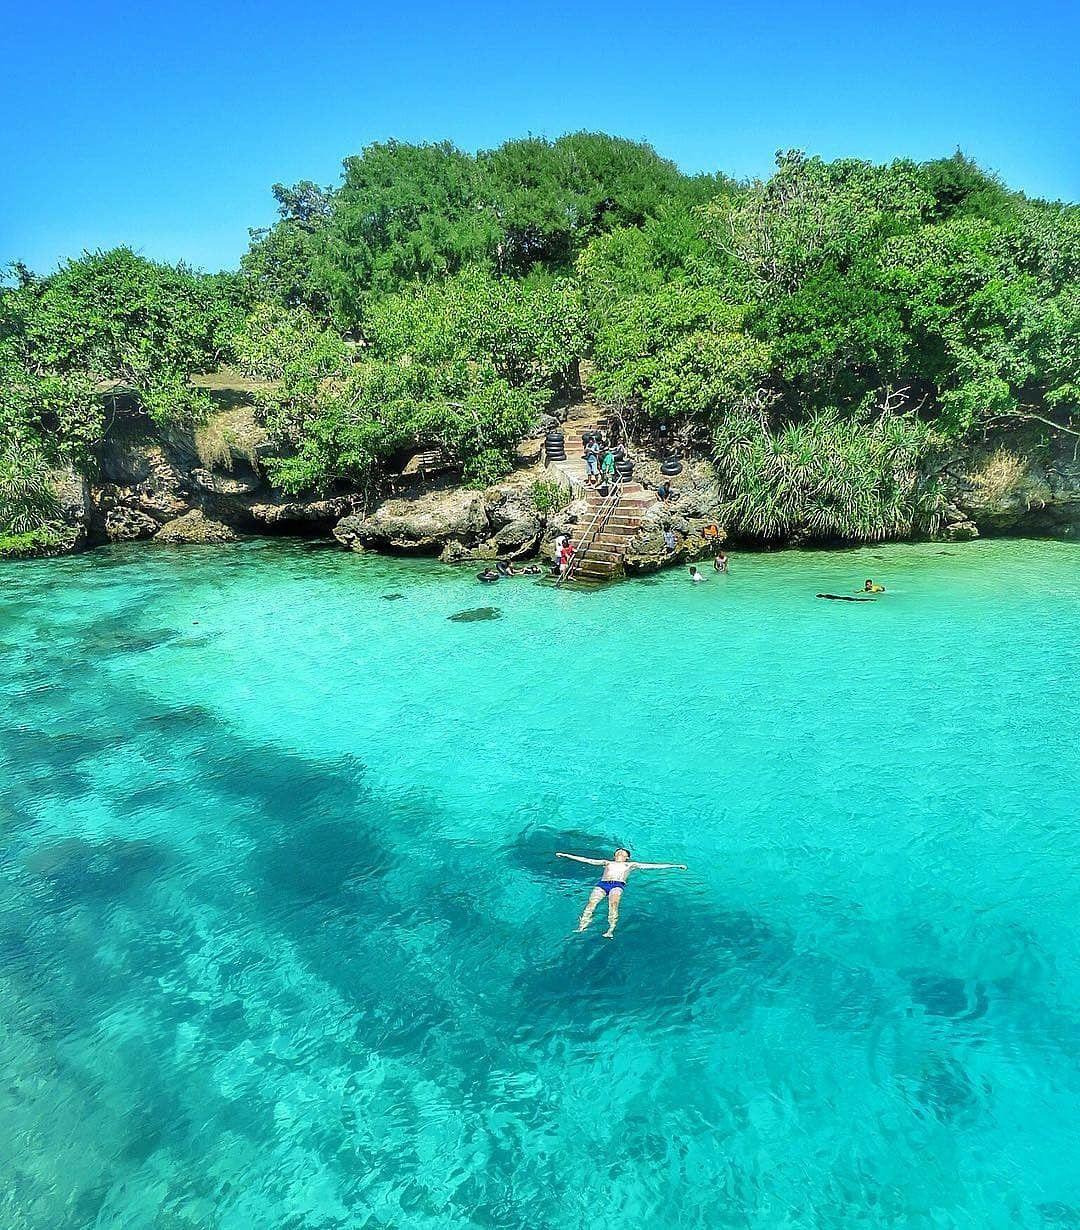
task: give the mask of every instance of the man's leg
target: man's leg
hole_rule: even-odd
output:
[[[612,889],[608,895],[608,929],[604,934],[604,938],[613,938],[614,933],[618,920],[620,903],[623,889]]]
[[[589,897],[585,908],[581,915],[578,927],[578,931],[584,931],[591,923],[599,902],[604,898],[604,891],[598,887],[593,889]]]

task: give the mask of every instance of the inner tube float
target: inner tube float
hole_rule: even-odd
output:
[[[683,466],[679,458],[673,456],[664,460],[660,468],[661,474],[666,477],[673,477],[678,475],[683,471]]]
[[[496,582],[499,578],[499,573],[490,568],[476,574],[479,581],[486,583],[491,583]]]

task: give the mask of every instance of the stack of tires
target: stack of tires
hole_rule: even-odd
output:
[[[615,470],[618,477],[624,482],[632,479],[634,468],[634,462],[628,457],[619,458],[615,463]]]
[[[557,430],[548,431],[545,441],[545,451],[548,462],[566,461],[565,442],[564,432]]]
[[[664,477],[674,477],[680,474],[683,469],[683,465],[679,457],[675,454],[671,454],[663,460],[660,467],[661,473]]]

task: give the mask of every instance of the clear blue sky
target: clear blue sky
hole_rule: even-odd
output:
[[[2,27],[0,154],[7,186],[0,212],[0,263],[19,257],[43,273],[80,250],[126,243],[154,258],[181,259],[208,269],[234,266],[247,242],[247,229],[273,220],[272,182],[337,182],[342,158],[379,139],[452,140],[467,149],[490,147],[509,137],[593,128],[648,141],[687,170],[719,169],[741,177],[767,174],[776,148],[799,147],[829,158],[851,154],[876,160],[947,155],[958,146],[1032,195],[1080,200],[1080,5],[1062,0],[884,3],[874,0],[611,3],[347,3],[335,2],[184,3],[179,0],[52,0],[6,6]]]

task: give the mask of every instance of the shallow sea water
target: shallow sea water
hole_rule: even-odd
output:
[[[109,1227],[197,1230],[594,1226],[599,1220],[635,1227],[1080,1227],[1080,546],[1020,541],[733,557],[731,574],[693,587],[682,571],[589,593],[561,593],[528,577],[480,587],[470,571],[266,542],[226,548],[114,549],[64,561],[0,566],[0,1223],[9,1230]],[[573,932],[593,871],[552,857],[555,848],[599,855],[626,841],[642,860],[687,862],[689,872],[636,872],[615,941]],[[817,601],[817,591],[852,592],[869,574],[889,587],[873,604]]]

